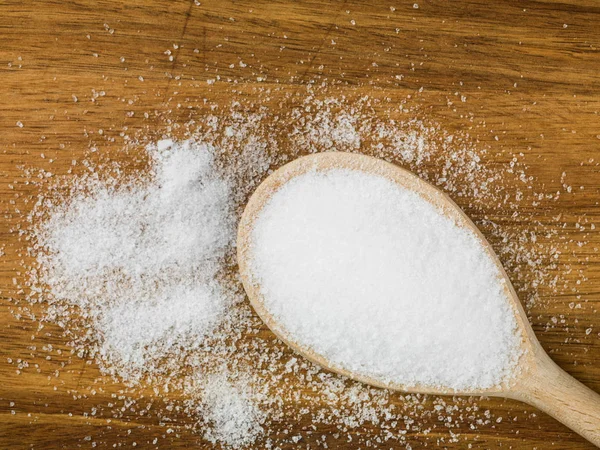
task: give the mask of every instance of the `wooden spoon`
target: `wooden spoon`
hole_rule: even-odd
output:
[[[387,162],[363,155],[337,152],[329,152],[302,157],[280,168],[263,181],[254,193],[245,209],[238,228],[237,257],[243,284],[252,305],[262,319],[273,332],[297,352],[318,365],[353,379],[379,387],[402,391],[446,395],[480,395],[506,397],[522,401],[534,406],[555,418],[600,448],[600,396],[566,373],[553,362],[540,345],[530,325],[516,293],[494,251],[476,226],[454,202],[440,190],[408,171]],[[432,204],[443,214],[454,220],[456,224],[470,229],[482,242],[490,258],[497,266],[500,273],[506,280],[505,296],[512,306],[522,337],[522,352],[515,375],[502,385],[487,389],[459,391],[427,386],[405,386],[400,384],[383,382],[360,373],[354,373],[331,364],[326,358],[292,339],[284,327],[275,319],[264,305],[260,287],[252,281],[256,279],[252,274],[252,247],[251,238],[254,222],[273,194],[284,184],[295,177],[311,171],[326,171],[335,168],[350,169],[385,177],[402,187],[413,191]]]

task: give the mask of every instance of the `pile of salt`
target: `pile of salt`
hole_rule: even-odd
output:
[[[418,195],[382,177],[344,169],[336,169],[325,172],[310,172],[292,179],[275,193],[260,213],[252,232],[251,269],[261,290],[265,305],[292,340],[327,358],[335,366],[388,383],[460,390],[481,389],[499,385],[513,374],[518,357],[520,340],[514,312],[504,289],[504,283],[497,268],[474,233],[459,226]]]

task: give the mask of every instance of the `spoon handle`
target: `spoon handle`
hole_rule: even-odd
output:
[[[554,363],[546,353],[542,351],[537,357],[535,366],[531,372],[523,377],[520,382],[517,391],[511,396],[534,406],[556,419],[600,448],[600,395],[572,377]]]

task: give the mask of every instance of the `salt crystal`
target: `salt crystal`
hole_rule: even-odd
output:
[[[264,432],[261,424],[264,420],[264,413],[260,411],[253,400],[251,392],[243,381],[232,382],[226,379],[222,374],[209,377],[199,409],[203,413],[205,421],[213,426],[205,431],[204,438],[214,443],[219,443],[230,447],[239,448],[245,447],[254,442],[257,436]]]
[[[51,287],[55,302],[65,302],[81,307],[94,322],[95,330],[102,337],[98,351],[107,363],[106,371],[134,381],[152,367],[152,362],[166,356],[173,347],[185,344],[191,339],[198,342],[218,324],[223,315],[226,299],[215,280],[220,263],[231,243],[234,226],[230,200],[230,187],[227,182],[213,174],[213,151],[210,147],[186,142],[173,146],[173,142],[164,140],[148,150],[154,161],[155,179],[147,184],[125,185],[119,188],[101,185],[93,187],[93,192],[74,196],[66,205],[53,210],[50,216],[37,230],[38,241],[47,250],[37,256],[42,269],[40,280]]]
[[[422,198],[384,178],[355,171],[336,169],[323,173],[311,172],[293,179],[276,192],[257,218],[252,235],[252,269],[263,295],[266,307],[294,341],[323,356],[335,366],[382,381],[411,386],[421,385],[461,390],[488,388],[501,384],[513,374],[519,354],[520,339],[513,310],[504,292],[504,283],[495,265],[474,233],[459,227]]]

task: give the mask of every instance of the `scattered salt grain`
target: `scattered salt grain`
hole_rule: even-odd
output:
[[[518,357],[520,340],[513,309],[505,293],[503,279],[478,238],[470,231],[460,227],[419,196],[384,178],[356,171],[337,169],[326,172],[312,172],[296,177],[277,191],[259,214],[252,232],[251,269],[262,292],[266,306],[292,340],[324,357],[338,367],[388,383],[410,386],[420,385],[461,390],[475,390],[499,385],[513,374]]]
[[[215,279],[220,263],[232,241],[234,222],[231,212],[230,187],[226,181],[214,175],[212,148],[187,142],[174,146],[172,141],[163,141],[148,149],[154,162],[154,179],[116,187],[101,185],[86,186],[85,191],[73,195],[65,206],[53,209],[49,218],[37,228],[37,238],[45,250],[38,255],[40,283],[50,287],[54,305],[68,304],[82,308],[102,337],[98,351],[106,362],[106,371],[129,380],[138,379],[156,361],[177,345],[187,345],[207,334],[218,324],[227,300]]]
[[[204,394],[201,398],[198,406],[196,406],[204,421],[213,426],[204,430],[204,438],[213,443],[219,443],[228,447],[240,448],[252,444],[263,431],[261,424],[264,420],[265,414],[258,408],[246,383],[242,380],[234,381],[227,380],[223,374],[209,376],[205,386]]]

